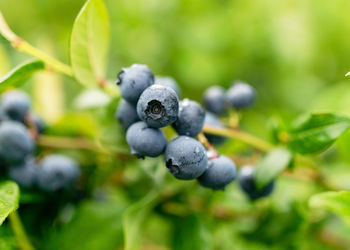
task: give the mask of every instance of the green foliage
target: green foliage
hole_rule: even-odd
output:
[[[130,207],[126,210],[123,216],[123,225],[125,248],[126,250],[130,250],[139,249],[140,245],[140,237],[142,234],[143,225],[146,219],[156,204],[159,197],[159,190],[155,189],[148,193],[145,197]]]
[[[257,164],[256,169],[255,175],[256,179],[256,183],[258,188],[262,188],[264,187],[270,182],[274,179],[286,168],[287,168],[290,163],[292,159],[292,153],[287,150],[283,148],[277,148],[272,150]]]
[[[4,76],[0,78],[0,92],[3,92],[9,88],[18,87],[22,86],[32,75],[34,73],[39,70],[41,70],[45,68],[45,64],[41,61],[35,60],[31,60],[19,65],[12,70]]]
[[[79,250],[108,249],[113,249],[113,246],[122,244],[122,214],[125,210],[127,202],[121,193],[106,189],[100,189],[97,194],[103,197],[96,197],[96,199],[84,202],[74,209],[74,216],[71,221],[62,227],[51,231],[47,241],[48,249],[75,249]]]
[[[95,86],[99,84],[103,84],[105,80],[105,74],[109,41],[109,22],[107,10],[102,0],[88,0],[75,20],[72,32],[70,44],[70,48],[71,62],[75,77],[82,84],[86,86]]]
[[[348,191],[334,191],[332,192],[326,192],[318,194],[312,196],[310,200],[309,205],[314,208],[323,208],[335,213],[343,218],[347,223],[348,224],[350,224],[350,192]]]
[[[210,234],[207,230],[206,220],[202,216],[196,215],[187,216],[182,218],[178,218],[174,219],[174,232],[175,230],[174,236],[172,240],[172,249],[176,250],[189,249],[201,249],[206,250],[213,249],[211,243],[212,243]]]
[[[141,0],[103,0],[74,1],[6,0],[0,2],[0,8],[12,29],[33,45],[64,61],[70,61],[74,77],[69,78],[53,72],[59,79],[59,101],[64,101],[57,117],[46,132],[47,140],[58,138],[54,147],[39,146],[37,152],[39,157],[49,152],[63,151],[76,156],[82,166],[83,177],[78,186],[79,193],[71,200],[61,194],[49,195],[23,190],[20,200],[21,206],[19,212],[30,239],[38,249],[251,249],[350,249],[349,229],[333,216],[326,216],[319,208],[330,210],[350,222],[348,192],[323,192],[330,189],[349,190],[350,137],[349,130],[350,118],[338,114],[343,113],[349,115],[350,96],[348,80],[344,80],[344,73],[350,64],[350,49],[348,36],[350,3],[342,0],[319,0],[317,4],[291,0],[275,2],[268,0],[257,1]],[[261,152],[248,143],[233,138],[216,149],[232,158],[240,168],[244,164],[256,165],[257,186],[262,187],[275,178],[276,187],[272,197],[250,203],[236,184],[229,185],[225,192],[215,192],[200,187],[196,181],[180,182],[167,173],[162,159],[137,160],[130,156],[125,140],[125,132],[113,118],[119,95],[114,89],[96,88],[113,81],[119,69],[133,63],[146,63],[158,75],[173,75],[182,88],[183,96],[199,101],[205,88],[216,83],[228,88],[232,80],[239,79],[249,82],[257,89],[257,103],[254,108],[240,113],[239,130],[265,139],[270,136],[274,144],[266,143],[268,152]],[[12,87],[21,87],[29,93],[37,91],[38,79],[29,77],[40,69],[53,69],[41,61],[31,61],[17,67],[0,79],[0,92]],[[17,208],[19,192],[18,187],[9,181],[0,185],[2,222],[10,212]],[[26,59],[26,55],[14,52],[3,38],[0,42],[0,72],[8,71],[8,65],[16,65]],[[17,249],[16,238],[8,222],[0,228],[0,248]],[[309,114],[288,130],[286,125],[301,113]],[[71,139],[81,144],[84,150],[68,150]],[[169,140],[174,134],[172,130],[165,130]],[[336,140],[338,146],[328,149]],[[297,153],[311,156],[301,158]],[[110,37],[113,49],[109,51]],[[54,80],[44,77],[44,82]],[[51,103],[39,103],[43,107]]]
[[[11,212],[12,212],[18,208],[19,200],[19,188],[17,184],[11,181],[7,181],[0,184],[0,225],[1,225]]]
[[[313,154],[321,152],[325,150],[330,146],[346,131],[347,131],[350,125],[350,118],[342,116],[337,115],[332,113],[321,113],[319,114],[312,114],[302,118],[296,122],[290,131],[289,146],[293,151],[303,154]]]

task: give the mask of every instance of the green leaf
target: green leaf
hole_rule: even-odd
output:
[[[124,243],[124,250],[133,250],[138,249],[140,243],[141,235],[143,224],[145,220],[152,210],[157,203],[159,196],[159,191],[156,189],[151,190],[143,199],[129,207],[123,216]]]
[[[210,230],[208,227],[207,218],[203,217],[199,214],[194,213],[185,217],[178,217],[174,218],[173,223],[174,226],[171,249],[175,250],[192,249],[198,249],[205,250],[214,249],[212,242],[213,242],[212,236]]]
[[[109,17],[105,6],[102,0],[88,0],[76,18],[73,28],[70,43],[70,50],[71,62],[74,74],[77,80],[85,86],[95,86],[100,83],[100,85],[104,83],[110,35],[109,30]]]
[[[98,88],[88,88],[90,89],[86,89],[79,94],[76,98],[74,102],[74,106],[79,109],[89,109],[103,107],[109,104],[111,100],[111,97],[105,93],[105,92]]]
[[[31,77],[33,73],[37,71],[45,68],[45,64],[41,61],[37,60],[31,60],[19,65],[13,69],[0,79],[0,92],[2,92],[11,87],[16,87],[16,88],[21,86]]]
[[[346,223],[350,224],[350,191],[329,191],[331,192],[326,192],[314,195],[310,198],[309,203],[310,207],[317,208],[323,208],[336,214],[342,217],[346,222]]]
[[[11,181],[7,181],[1,184],[0,185],[0,225],[2,224],[9,214],[18,208],[19,200],[19,188],[17,184]]]
[[[290,131],[290,136],[288,144],[291,149],[296,152],[303,154],[309,154],[322,152],[332,145],[336,140],[339,137],[346,131],[347,131],[350,125],[350,119],[347,117],[341,116],[331,113],[315,113],[317,114],[312,114],[301,120],[297,121]]]
[[[291,152],[286,149],[281,148],[277,148],[272,150],[258,163],[255,174],[256,182],[258,188],[262,188],[266,186],[266,185],[280,174],[284,169],[288,167],[289,163],[291,162],[292,156]]]
[[[109,250],[122,249],[123,240],[122,223],[122,215],[128,205],[128,201],[123,192],[116,189],[108,188],[99,188],[97,194],[97,198],[100,194],[100,198],[82,201],[79,205],[72,207],[74,210],[73,217],[69,222],[63,223],[58,227],[54,227],[53,230],[49,230],[49,234],[45,240],[45,249],[63,249],[86,250],[91,250],[100,249]]]

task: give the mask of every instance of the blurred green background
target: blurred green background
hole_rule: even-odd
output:
[[[220,85],[227,87],[236,79],[247,81],[257,89],[258,99],[253,109],[246,112],[243,118],[243,128],[266,139],[271,118],[288,122],[299,114],[313,110],[330,110],[350,114],[350,85],[344,74],[350,70],[350,0],[317,0],[312,1],[296,0],[275,1],[269,0],[105,0],[110,17],[112,37],[108,71],[109,78],[114,79],[121,68],[136,63],[145,63],[158,75],[169,75],[174,77],[182,88],[183,96],[200,101],[202,92],[210,85]],[[308,210],[307,201],[311,194],[322,191],[318,184],[283,175],[278,182],[278,188],[272,197],[257,204],[250,204],[233,184],[226,192],[213,193],[186,182],[188,188],[153,207],[143,231],[142,249],[350,249],[350,230],[336,217]],[[126,207],[143,198],[152,180],[145,178],[140,165],[160,165],[158,160],[145,162],[117,160],[113,162],[104,159],[97,164],[112,166],[106,172],[100,174],[96,183],[103,184],[112,198],[104,203],[91,199],[78,208],[73,220],[33,237],[43,249],[122,249],[121,217]],[[75,18],[83,4],[84,0],[0,0],[0,8],[11,28],[21,37],[52,55],[68,63],[70,33]],[[33,95],[36,109],[50,122],[54,123],[68,111],[74,113],[74,99],[83,88],[76,82],[66,77],[51,73],[40,73],[30,80],[23,88]],[[345,163],[334,160],[339,154],[338,149],[332,149],[320,157],[327,160],[320,168],[331,179],[349,189],[348,147],[343,139],[340,152]],[[1,75],[29,57],[12,49],[9,43],[0,38],[0,71]],[[112,118],[107,123],[113,123],[113,103],[109,110],[95,111],[93,120],[99,118],[98,124],[105,123],[108,115]],[[248,154],[242,145],[230,143],[221,149],[225,153],[234,154],[236,150]],[[121,185],[115,176],[126,169]],[[175,181],[169,178],[169,185],[177,185]],[[119,140],[120,146],[126,148],[125,143]],[[120,130],[114,130],[122,136]]]

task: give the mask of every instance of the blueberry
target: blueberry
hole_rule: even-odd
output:
[[[206,109],[207,110],[215,114],[221,114],[225,113],[226,109],[226,100],[225,89],[219,86],[212,86],[205,91],[203,95],[203,104]]]
[[[248,195],[250,199],[255,200],[264,197],[268,196],[273,191],[274,185],[274,181],[271,182],[263,188],[261,189],[257,189],[254,179],[254,168],[251,166],[244,166],[241,170],[239,176],[239,182],[240,186],[244,192]]]
[[[118,107],[115,113],[115,118],[117,118],[121,123],[121,124],[125,130],[129,128],[129,126],[140,120],[137,114],[135,106],[123,99],[121,99],[118,105]]]
[[[208,169],[197,179],[202,186],[214,189],[215,190],[220,190],[218,189],[224,190],[226,186],[234,180],[236,176],[236,167],[232,160],[225,156],[220,156],[213,159],[208,160]]]
[[[181,95],[181,91],[180,88],[178,84],[175,80],[175,79],[171,77],[161,76],[157,76],[155,79],[155,84],[156,84],[171,88],[172,89],[177,93],[178,97],[182,96]]]
[[[31,158],[28,158],[22,163],[18,165],[9,167],[8,173],[9,177],[13,180],[19,185],[24,188],[30,188],[34,187],[35,183],[36,183],[37,177],[38,168],[36,163],[35,162],[34,158],[29,157]]]
[[[176,92],[170,88],[159,85],[152,85],[143,92],[137,104],[137,112],[140,119],[146,122],[148,126],[156,128],[164,127],[171,124],[176,121],[178,116],[179,104],[178,98]]]
[[[224,128],[224,126],[221,122],[214,114],[207,112],[206,113],[204,123],[205,126],[211,126],[220,128]],[[211,144],[214,144],[219,145],[224,143],[225,141],[226,143],[226,138],[222,136],[213,135],[205,133],[205,135]]]
[[[24,161],[27,156],[31,154],[34,150],[35,145],[26,128],[23,124],[17,122],[11,121],[4,121],[0,126],[0,157],[8,164],[18,164]]]
[[[185,99],[179,103],[179,109],[178,118],[173,125],[173,126],[179,135],[185,135],[193,137],[199,134],[202,130],[204,123],[205,116],[205,112],[203,108],[196,102],[188,99]]]
[[[246,83],[240,82],[238,82],[231,86],[226,95],[228,103],[234,107],[234,108],[239,109],[246,108],[252,105],[255,99],[255,91],[252,86]]]
[[[154,76],[150,69],[146,65],[138,64],[134,64],[127,68],[123,68],[121,72],[117,75],[119,80],[117,83],[120,87],[122,97],[129,102],[135,105],[143,91],[148,87],[154,84]]]
[[[131,154],[135,154],[139,157],[149,156],[150,157],[156,157],[163,153],[166,147],[167,141],[165,136],[163,132],[159,129],[149,128],[145,122],[140,121],[135,123],[129,127],[127,131],[126,138],[127,142],[131,149]]]
[[[80,174],[80,170],[79,170],[78,165],[74,160],[69,157],[62,155],[56,154],[52,154],[54,155],[49,155],[43,158],[40,164],[38,172],[38,177],[37,179],[39,188],[45,191],[50,192],[56,191],[70,187],[78,178]]]
[[[17,90],[13,90],[8,92],[4,94],[1,104],[1,108],[5,119],[8,119],[24,123],[26,123],[26,119],[29,113],[30,107],[30,100],[28,96],[28,95],[23,92]]]
[[[184,180],[189,180],[197,178],[204,173],[207,167],[208,160],[205,149],[202,144],[198,141],[190,137],[184,136],[179,136],[169,142],[167,147],[165,151],[165,158],[166,166],[174,177]]]

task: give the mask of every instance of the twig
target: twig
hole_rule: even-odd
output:
[[[272,149],[273,145],[268,142],[265,141],[250,134],[241,131],[211,126],[204,126],[203,128],[203,132],[210,134],[228,137],[231,138],[237,139],[248,144],[253,146],[258,149],[262,151],[268,151]]]
[[[86,138],[77,138],[65,137],[55,136],[39,135],[37,138],[37,144],[41,146],[47,147],[58,148],[80,149],[83,149],[96,152],[105,154],[112,155],[112,153],[105,149],[96,145],[94,142]]]
[[[198,134],[198,138],[201,143],[208,149],[209,149],[211,153],[212,153],[211,158],[216,158],[218,157],[218,153],[213,145],[211,145],[211,144],[208,140],[204,134],[204,133],[200,132],[202,133]]]
[[[14,48],[37,58],[43,61],[48,66],[54,70],[65,74],[71,77],[73,76],[73,72],[70,66],[67,65],[50,56],[34,47],[26,41],[17,35],[11,30],[1,12],[0,10],[0,33],[5,39],[9,41]]]
[[[27,235],[24,229],[17,211],[13,211],[9,216],[10,223],[13,231],[17,239],[20,249],[25,250],[34,250],[34,248],[29,240]]]
[[[53,70],[64,74],[70,77],[75,77],[72,69],[69,65],[65,64],[58,60],[48,55],[44,52],[36,48],[26,41],[13,32],[7,23],[0,10],[0,34],[7,40],[11,43],[12,47],[18,50],[30,55],[43,61],[49,70]],[[119,96],[119,91],[115,85],[103,78],[98,81],[99,86],[112,96]]]
[[[232,109],[230,109],[229,112],[229,125],[231,129],[237,129],[239,126],[240,119],[240,115],[239,111]]]

